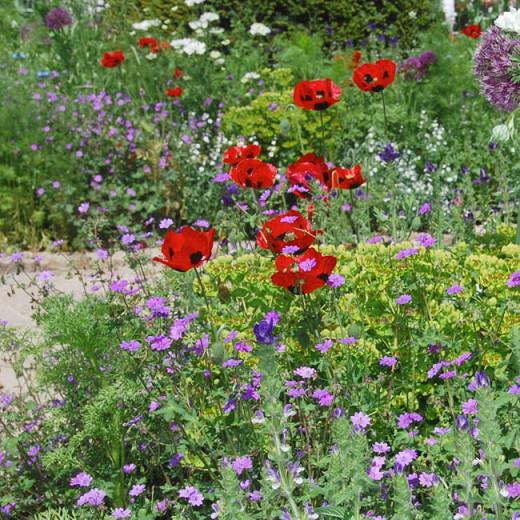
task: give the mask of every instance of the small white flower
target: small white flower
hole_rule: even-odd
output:
[[[161,21],[158,19],[154,19],[150,20],[146,20],[132,24],[132,28],[136,30],[147,31],[151,28],[154,27],[158,27],[161,25]]]
[[[243,83],[247,83],[249,81],[253,81],[259,79],[260,79],[260,75],[258,73],[254,72],[248,72],[241,78],[241,82]]]
[[[261,23],[253,23],[250,27],[249,32],[250,34],[255,35],[259,35],[264,36],[268,35],[271,31],[271,29],[265,25]]]
[[[225,31],[224,30],[222,27],[214,27],[209,30],[209,32],[212,34],[221,34]]]
[[[147,59],[151,61],[156,59],[157,58],[157,54],[152,52],[150,53],[145,56],[146,58]]]
[[[210,58],[215,59],[215,60],[221,57],[221,53],[218,51],[214,50],[209,53]]]
[[[495,20],[494,24],[501,29],[505,31],[509,31],[514,32],[520,34],[520,9],[511,8],[511,10],[503,13]]]
[[[230,40],[226,39],[221,42],[222,44],[222,45],[226,46],[230,44],[231,43]]]
[[[185,4],[189,7],[191,7],[197,4],[200,4],[204,2],[206,0],[185,0]]]
[[[408,15],[410,17],[408,18],[415,19],[417,16],[417,12],[415,10],[411,10],[413,11],[410,11]]]
[[[206,44],[198,40],[191,38],[185,38],[181,39],[173,40],[170,43],[173,48],[178,51],[185,54],[190,55],[196,54],[201,55],[205,53],[206,49]]]

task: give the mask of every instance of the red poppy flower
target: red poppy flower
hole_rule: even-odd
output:
[[[394,81],[396,72],[396,64],[391,60],[377,60],[375,64],[367,63],[363,64],[354,71],[352,79],[357,86],[363,91],[376,92],[381,92],[390,85]]]
[[[173,88],[170,88],[166,90],[166,95],[169,97],[179,97],[181,96],[183,92],[183,88],[181,87],[177,87]]]
[[[215,230],[212,228],[208,231],[200,231],[185,225],[179,232],[169,230],[166,235],[161,250],[164,258],[154,257],[153,261],[160,262],[177,271],[185,272],[193,268],[198,267],[210,258],[212,250]]]
[[[183,75],[183,70],[181,68],[177,67],[176,68],[174,72],[174,77],[178,79],[182,77]]]
[[[155,38],[151,37],[143,37],[139,39],[138,43],[141,48],[144,48],[149,47],[152,53],[157,53],[160,51],[159,43]]]
[[[308,294],[325,285],[336,264],[337,259],[333,256],[326,256],[321,254],[311,247],[304,254],[297,257],[292,257],[284,255],[280,255],[275,261],[275,265],[278,270],[271,278],[274,284],[282,287],[295,294]]]
[[[468,25],[462,29],[461,30],[460,32],[466,36],[473,39],[478,39],[481,35],[481,28],[478,24],[474,24],[472,25]]]
[[[311,110],[324,110],[340,101],[341,93],[341,88],[329,79],[322,80],[302,81],[297,84],[294,90],[293,97],[294,104],[304,109]]]
[[[241,161],[230,169],[230,175],[233,181],[244,188],[265,189],[273,186],[277,171],[276,167],[270,163],[266,163],[259,159],[253,158],[255,159],[246,159]]]
[[[113,51],[105,52],[102,59],[100,61],[101,65],[106,68],[113,68],[119,66],[125,59],[123,52],[118,50],[119,51]]]
[[[237,165],[241,160],[257,158],[261,153],[261,146],[254,144],[243,146],[232,146],[227,149],[224,154],[223,161],[224,163],[229,164],[233,166]]]
[[[286,173],[288,179],[291,184],[295,186],[301,186],[306,189],[303,193],[296,191],[295,194],[302,198],[309,195],[307,191],[310,190],[310,182],[314,179],[318,181],[321,185],[326,185],[325,178],[328,168],[322,156],[320,157],[313,153],[309,153],[304,155],[294,163],[288,166]]]
[[[354,189],[365,183],[365,180],[362,175],[361,165],[357,164],[352,168],[332,168],[328,173],[328,188],[331,189],[335,188],[338,189],[348,189],[346,190]]]
[[[264,249],[268,249],[275,253],[299,254],[306,250],[314,241],[316,237],[316,233],[313,229],[309,221],[299,212],[294,210],[290,210],[266,222],[258,233],[256,239],[258,246]]]

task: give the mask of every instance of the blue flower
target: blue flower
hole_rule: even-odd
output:
[[[256,324],[253,329],[256,337],[256,342],[267,345],[272,345],[277,339],[273,336],[273,332],[275,324],[273,320],[264,319]]]

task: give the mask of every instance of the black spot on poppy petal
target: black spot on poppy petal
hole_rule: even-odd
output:
[[[323,274],[318,275],[318,277],[321,281],[322,280],[326,282],[329,278],[329,275],[325,273],[321,273]]]
[[[329,103],[327,102],[321,102],[319,103],[315,103],[314,105],[314,109],[319,111],[320,110],[324,110],[328,108],[329,107]]]
[[[203,256],[202,252],[198,251],[191,254],[190,255],[190,261],[192,264],[193,265],[197,264],[201,260]]]
[[[373,81],[374,81],[374,79],[371,75],[367,74],[364,77],[365,82],[370,83]]]
[[[246,171],[247,175],[251,175],[254,169],[251,167],[252,168],[248,168]]]
[[[382,77],[384,78],[388,78],[389,77],[389,73],[386,71],[384,72]]]
[[[174,250],[170,247],[169,248],[169,257],[170,259],[173,258],[174,254]]]
[[[310,95],[305,95],[303,98],[303,100],[308,101],[312,101],[312,96]]]
[[[244,183],[246,187],[252,187],[252,184],[250,180],[248,179],[246,179]]]
[[[380,85],[376,85],[378,86],[374,86],[371,90],[373,92],[382,92],[384,90],[384,86]]]

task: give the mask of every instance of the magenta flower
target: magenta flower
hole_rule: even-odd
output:
[[[451,296],[454,295],[461,293],[464,289],[464,287],[458,284],[456,284],[451,286],[446,290],[447,294]]]

